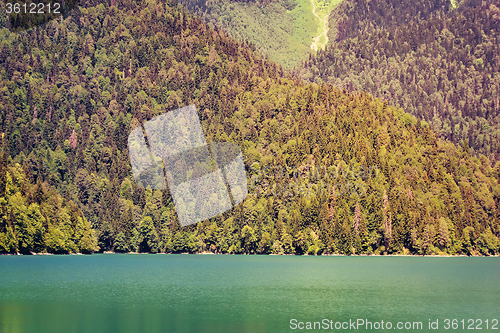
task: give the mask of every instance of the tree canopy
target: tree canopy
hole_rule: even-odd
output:
[[[460,146],[441,139],[426,122],[365,93],[353,92],[324,83],[304,83],[288,74],[277,64],[264,58],[246,43],[233,40],[217,28],[212,28],[185,10],[183,6],[167,1],[128,1],[116,3],[88,4],[62,20],[56,20],[22,33],[0,30],[0,130],[3,134],[0,176],[0,252],[52,252],[56,253],[101,251],[255,253],[327,254],[334,253],[499,254],[500,216],[500,163],[494,164],[484,156],[474,157],[467,143]],[[142,189],[134,182],[127,149],[127,135],[143,122],[164,113],[189,104],[196,105],[208,141],[233,142],[242,148],[250,192],[244,203],[217,217],[188,227],[180,227],[169,190]]]

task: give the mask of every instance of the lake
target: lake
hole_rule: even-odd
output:
[[[0,256],[0,333],[34,332],[40,333],[103,332],[218,332],[244,332],[349,331],[345,325],[359,324],[357,331],[392,331],[385,326],[391,324],[393,331],[399,323],[403,332],[428,331],[429,322],[441,332],[462,331],[462,325],[477,328],[481,325],[484,331],[499,332],[500,306],[500,257],[412,257],[272,256],[96,254],[87,256]],[[308,324],[313,328],[316,321],[316,330],[306,330]],[[459,329],[444,329],[452,324]]]

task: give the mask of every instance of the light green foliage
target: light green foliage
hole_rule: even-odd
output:
[[[291,18],[293,26],[293,37],[297,40],[309,47],[312,42],[312,38],[316,35],[319,27],[319,23],[316,18],[313,14],[313,10],[311,0],[296,0],[294,8],[288,12]]]
[[[46,183],[31,184],[27,178],[20,164],[15,164],[6,172],[7,186],[4,197],[0,197],[0,205],[4,213],[0,213],[0,253],[21,253],[25,254],[46,252],[57,253],[91,253],[97,250],[97,240],[91,227],[87,220],[73,202],[65,202],[55,189],[48,187]]]
[[[145,218],[140,221],[138,228],[133,230],[132,245],[136,252],[148,252],[157,253],[159,244],[159,238],[157,233],[154,227],[152,218],[150,216],[146,216]]]
[[[225,29],[233,37],[239,40],[251,42],[263,53],[286,68],[292,68],[304,61],[311,52],[311,45],[314,37],[320,34],[323,28],[318,20],[313,14],[311,0],[297,0],[285,2],[273,1],[263,4],[259,4],[251,1],[247,2],[238,2],[227,0],[208,2],[200,8],[194,10],[206,20]],[[338,0],[318,2],[318,12],[321,17],[326,17]],[[184,1],[188,7],[192,6],[192,1]]]
[[[272,59],[283,65],[285,68],[291,68],[297,65],[304,60],[309,52],[309,44],[312,37],[307,38],[299,25],[303,22],[297,22],[300,14],[295,11],[287,12],[285,8],[278,3],[273,2],[266,6],[260,7],[253,3],[230,3],[230,10],[226,10],[226,13],[234,15],[241,12],[241,18],[223,17],[219,20],[220,24],[225,27],[229,27],[228,31],[237,39],[246,40],[253,43]],[[304,31],[311,30],[311,27],[306,27]]]
[[[315,1],[316,7],[316,13],[321,17],[328,16],[331,12],[342,0],[317,0]]]
[[[483,252],[481,253],[486,255],[498,253],[500,249],[500,242],[498,238],[493,234],[490,228],[488,228],[485,232],[481,234],[479,241],[478,240],[480,251]]]

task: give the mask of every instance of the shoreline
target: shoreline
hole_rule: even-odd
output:
[[[401,254],[353,254],[349,255],[343,254],[323,254],[319,255],[299,254],[253,254],[241,253],[237,254],[231,253],[218,253],[208,252],[190,253],[186,252],[176,253],[167,253],[159,252],[161,253],[135,252],[123,252],[106,251],[102,252],[96,252],[87,254],[79,253],[56,254],[52,253],[33,253],[29,254],[15,253],[0,253],[0,255],[11,256],[77,256],[86,256],[96,254],[116,254],[149,255],[153,254],[164,255],[172,255],[170,254],[179,255],[179,254],[186,255],[229,255],[252,256],[282,256],[325,257],[337,256],[338,257],[440,257],[444,258],[451,257],[500,257],[500,255],[466,255],[462,254],[458,255],[443,255],[441,254],[437,255]]]

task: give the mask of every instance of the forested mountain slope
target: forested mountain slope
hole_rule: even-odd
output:
[[[384,28],[394,28],[415,21],[425,20],[434,17],[439,17],[449,12],[453,7],[453,3],[448,0],[345,0],[332,10],[329,20],[330,30],[330,41],[334,43],[348,38],[352,38]]]
[[[223,29],[232,37],[238,40],[247,40],[256,46],[260,52],[289,69],[299,65],[305,60],[312,51],[311,47],[314,37],[320,35],[321,23],[314,15],[312,1],[314,1],[316,12],[320,12],[320,2],[324,11],[334,7],[341,0],[294,0],[250,1],[220,0],[215,1],[181,0],[180,2],[204,20]]]
[[[0,30],[0,130],[7,138],[2,150],[9,156],[8,165],[0,170],[0,179],[9,179],[16,172],[47,188],[56,188],[66,202],[76,202],[96,231],[100,250],[155,252],[294,253],[409,253],[492,254],[500,252],[500,163],[493,165],[486,157],[474,158],[466,146],[459,148],[436,137],[427,124],[364,93],[350,93],[326,84],[304,84],[282,72],[280,65],[262,59],[259,53],[210,28],[179,5],[165,1],[130,1],[79,9],[70,17],[24,33],[11,33],[6,29]],[[127,148],[127,135],[142,122],[158,115],[189,104],[196,104],[208,141],[234,142],[243,150],[250,194],[242,204],[218,217],[181,229],[169,192],[138,188],[132,175]],[[19,241],[13,228],[25,222],[13,214],[30,202],[28,191],[16,202],[5,192],[0,223],[0,252],[16,252],[15,246],[3,245]]]
[[[305,69],[297,70],[298,76],[313,82],[326,82],[352,90],[366,91],[428,122],[440,137],[459,143],[467,140],[476,153],[481,153],[493,159],[500,158],[500,38],[500,5],[498,1],[487,1],[477,7],[473,2],[464,3],[458,10],[451,11],[448,15],[411,23],[407,25],[374,30],[370,33],[362,33],[353,38],[345,38],[318,54],[305,64]]]

